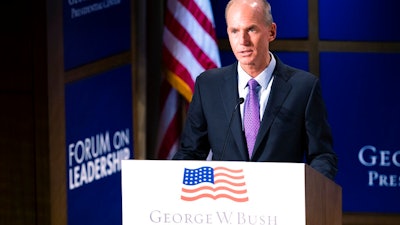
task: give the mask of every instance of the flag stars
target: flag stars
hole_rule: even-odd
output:
[[[209,167],[201,167],[197,169],[189,169],[185,168],[184,175],[183,183],[186,185],[196,185],[205,182],[214,183],[214,178],[213,174],[214,172],[213,168]]]

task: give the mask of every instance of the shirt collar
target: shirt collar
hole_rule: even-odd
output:
[[[266,89],[270,80],[271,80],[272,74],[275,68],[276,64],[276,60],[272,53],[270,51],[269,53],[271,57],[271,60],[268,66],[258,75],[254,78],[259,84],[260,85],[262,89]],[[237,66],[238,74],[239,88],[243,90],[244,89],[246,88],[248,82],[252,77],[244,71],[240,65],[240,63],[238,63],[238,68]]]

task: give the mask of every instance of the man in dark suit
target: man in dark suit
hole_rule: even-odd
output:
[[[322,97],[319,78],[312,74],[286,65],[275,55],[269,49],[269,45],[276,37],[276,25],[273,21],[269,3],[263,0],[233,0],[228,3],[225,11],[229,40],[234,54],[238,61],[231,65],[221,68],[206,71],[197,77],[192,101],[190,104],[179,148],[173,159],[196,160],[202,160],[206,159],[211,149],[213,160],[276,162],[305,162],[315,169],[331,179],[335,177],[337,170],[337,158],[332,146],[332,138],[325,107]],[[251,110],[250,104],[256,105],[257,116],[246,122]],[[248,93],[254,93],[255,101],[251,103]],[[247,124],[255,121],[255,125],[249,128]],[[255,88],[250,88],[250,81],[255,84]]]

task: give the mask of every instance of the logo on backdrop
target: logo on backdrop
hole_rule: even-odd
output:
[[[214,168],[205,166],[195,169],[191,169],[185,168],[184,171],[183,183],[181,199],[185,201],[195,201],[204,198],[210,198],[216,200],[222,198],[226,198],[236,202],[247,202],[248,200],[246,184],[244,178],[243,169],[236,170],[224,167],[218,167]]]
[[[117,173],[121,171],[121,160],[125,160],[130,158],[130,133],[128,128],[124,130],[116,131],[110,135],[109,131],[84,138],[68,145],[68,161],[69,183],[69,191],[91,183],[94,181],[102,179]]]
[[[71,8],[70,9],[71,20],[72,19],[88,15],[95,12],[101,11],[114,6],[121,4],[121,0],[100,0],[96,2],[92,2],[88,4],[87,3],[85,4],[86,1],[89,1],[87,0],[68,0],[68,4]],[[84,4],[82,7],[82,3]]]
[[[400,174],[395,174],[391,172],[388,173],[387,171],[399,171],[400,165],[400,150],[379,150],[374,146],[370,145],[366,145],[359,150],[358,157],[359,161],[362,165],[372,169],[368,171],[368,186],[375,187],[400,187]]]

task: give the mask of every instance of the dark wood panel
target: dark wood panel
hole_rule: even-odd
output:
[[[0,208],[0,224],[15,225],[36,224],[36,218],[35,171],[35,165],[34,132],[33,105],[31,93],[25,94],[0,94],[0,103],[1,107],[0,114],[0,122],[1,126],[0,133],[0,150],[1,154],[0,161],[0,197],[1,201]]]
[[[108,57],[89,64],[84,65],[74,69],[70,70],[65,73],[65,82],[67,83],[75,81],[107,71],[131,63],[131,54],[128,50],[128,52],[124,52],[120,54]]]
[[[319,47],[320,51],[329,52],[349,52],[370,53],[399,53],[400,51],[400,42],[363,42],[341,41],[320,41],[319,43]]]
[[[312,168],[306,164],[305,169],[305,180],[306,218],[306,225],[342,225],[342,191],[341,187],[334,182]]]
[[[2,39],[1,44],[2,63],[1,65],[0,88],[0,150],[1,154],[0,161],[0,224],[15,225],[31,224],[35,225],[37,220],[36,211],[36,188],[35,151],[34,128],[35,124],[34,117],[33,86],[34,82],[33,75],[33,41],[32,37],[34,18],[34,13],[32,9],[32,1],[24,0],[20,1],[7,2],[7,12],[13,12],[14,16],[0,19],[2,24],[1,35]]]
[[[0,34],[1,40],[0,44],[1,54],[1,66],[0,87],[0,91],[31,91],[33,79],[32,78],[32,46],[33,44],[31,36],[32,34],[34,13],[32,9],[32,4],[36,1],[24,0],[19,1],[6,1],[2,7],[10,14],[4,13],[0,14]]]
[[[33,82],[32,75],[32,44],[31,40],[26,38],[26,35],[31,35],[21,32],[11,32],[6,35],[2,37],[1,49],[2,59],[1,67],[0,86],[0,91],[4,92],[5,91],[11,92],[12,91],[31,91]]]
[[[44,116],[36,118],[47,118],[42,124],[49,126],[41,128],[37,127],[37,131],[42,130],[49,132],[46,136],[39,139],[45,147],[45,150],[37,149],[37,158],[41,165],[38,166],[45,176],[48,176],[48,180],[44,179],[39,180],[41,182],[38,200],[43,199],[43,204],[38,204],[38,213],[41,220],[36,224],[57,225],[67,225],[67,199],[66,168],[66,157],[65,152],[66,148],[65,139],[65,117],[64,113],[65,109],[64,90],[65,79],[64,75],[64,61],[63,38],[63,9],[63,1],[47,0],[46,10],[48,38],[46,42],[47,49],[48,54],[45,63],[47,70],[46,77],[48,82],[43,82],[43,84],[35,87],[39,89],[42,87],[47,91],[44,93],[39,93],[35,103],[43,105],[36,111]],[[46,112],[39,110],[46,107],[48,115],[45,115]],[[39,159],[42,152],[47,158]]]
[[[399,225],[400,223],[400,215],[398,214],[386,214],[366,213],[344,213],[343,216],[343,225]]]

